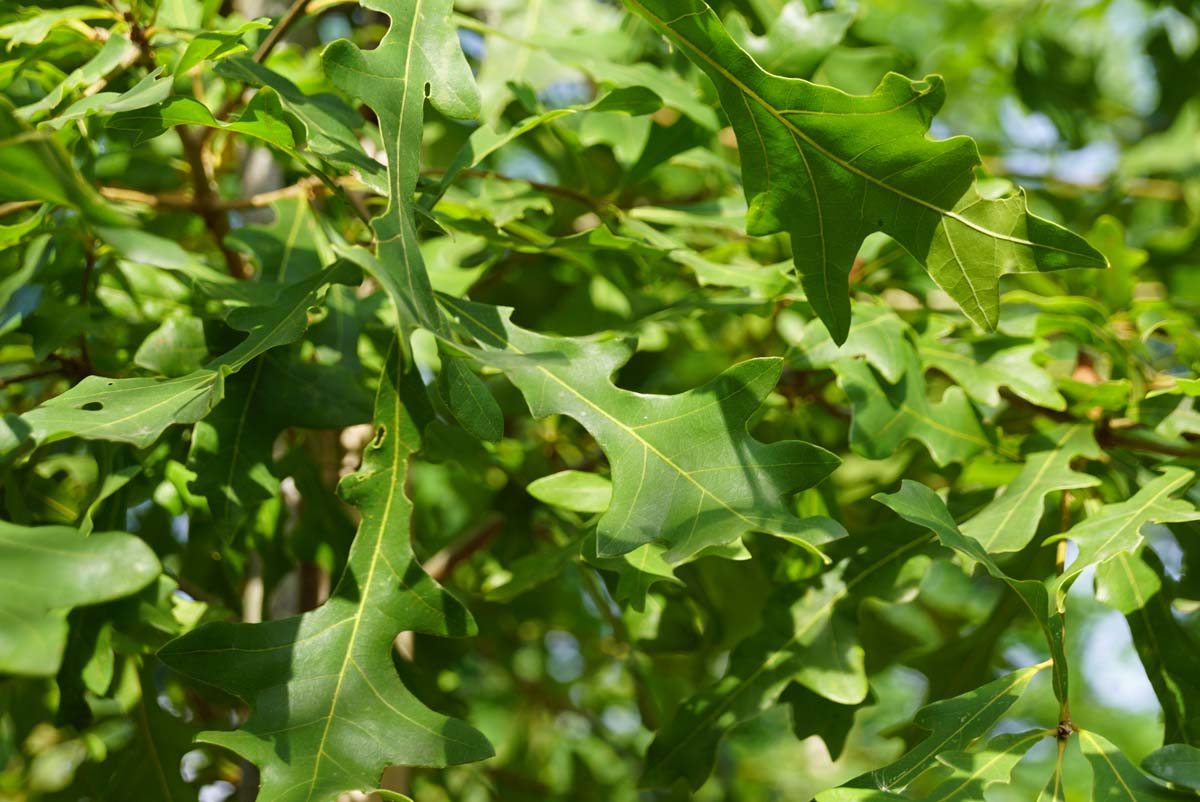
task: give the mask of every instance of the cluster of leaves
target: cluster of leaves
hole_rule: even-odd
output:
[[[1200,13],[1193,4],[945,2],[921,11],[893,2],[598,0],[299,0],[286,8],[235,2],[117,0],[0,9],[0,708],[0,800],[249,798],[331,802],[359,792],[421,800],[638,800],[793,799],[841,802],[1195,798],[1200,762],[1200,444],[1200,86]]]

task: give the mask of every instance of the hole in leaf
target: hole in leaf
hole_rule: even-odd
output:
[[[386,426],[378,426],[371,444],[373,448],[377,448],[381,446],[386,435]]]
[[[80,409],[87,411],[97,411],[102,410],[104,406],[103,403],[96,401],[92,401],[82,405]]]

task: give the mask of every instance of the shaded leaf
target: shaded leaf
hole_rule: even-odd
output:
[[[262,281],[283,283],[307,278],[321,270],[333,260],[332,249],[306,197],[283,198],[270,206],[275,218],[270,225],[240,227],[226,236],[226,242],[253,255],[259,267],[257,278]]]
[[[354,131],[363,123],[361,117],[341,99],[331,94],[307,95],[289,79],[248,57],[234,55],[219,62],[216,68],[218,74],[256,86],[270,87],[278,96],[283,108],[295,116],[306,129],[305,144],[309,150],[334,164],[358,170],[365,183],[379,191],[387,190],[386,171],[384,165],[368,156]]]
[[[981,564],[990,575],[1006,584],[1022,599],[1044,634],[1054,667],[1054,684],[1056,696],[1061,700],[1068,699],[1068,678],[1065,648],[1065,632],[1062,614],[1051,603],[1049,591],[1039,580],[1015,580],[999,567],[979,542],[961,533],[941,498],[925,485],[905,479],[898,492],[891,494],[877,494],[872,497],[909,521],[932,530],[944,545]]]
[[[225,398],[194,427],[188,462],[199,477],[192,483],[197,493],[206,496],[213,525],[227,542],[261,502],[277,494],[279,481],[272,471],[272,449],[279,434],[287,428],[339,429],[371,420],[369,400],[355,382],[354,373],[344,368],[316,364],[273,354],[264,355],[248,368],[225,382]]]
[[[1144,770],[1164,781],[1175,785],[1200,791],[1200,749],[1187,744],[1171,743],[1155,751],[1142,760],[1141,766]]]
[[[795,682],[788,686],[780,697],[780,702],[789,706],[791,710],[793,734],[800,740],[816,735],[822,739],[832,759],[837,760],[845,747],[846,741],[854,722],[855,715],[860,708],[861,704],[842,704],[826,698],[810,690],[802,684]]]
[[[427,97],[436,109],[451,118],[466,119],[479,116],[480,96],[449,20],[453,2],[436,0],[425,6],[390,0],[372,0],[362,5],[387,14],[391,22],[387,32],[374,50],[365,52],[346,40],[337,40],[327,48],[322,59],[326,73],[336,86],[371,107],[377,115],[388,168],[388,202],[385,211],[371,221],[379,245],[374,256],[358,249],[353,256],[384,286],[406,326],[418,325],[444,337],[450,330],[437,304],[423,260],[415,228],[413,196],[419,175],[424,103]],[[499,408],[480,378],[464,366],[451,362],[443,367],[446,386],[442,394],[455,418],[470,432],[484,439],[498,439],[503,425]]]
[[[0,521],[0,617],[6,621],[0,629],[0,673],[51,676],[58,670],[67,638],[67,613],[73,608],[121,598],[142,589],[158,575],[161,569],[154,552],[139,538],[123,533],[110,532],[84,536],[74,528],[61,526],[26,527]]]
[[[0,200],[42,200],[77,209],[91,221],[103,224],[118,225],[128,222],[126,217],[111,207],[76,170],[68,155],[51,130],[31,130],[15,116],[11,103],[6,98],[0,98]]]
[[[423,390],[415,376],[403,374],[398,348],[393,344],[376,401],[376,435],[365,451],[363,466],[341,484],[344,497],[359,508],[363,516],[344,574],[329,600],[315,611],[263,624],[210,623],[166,645],[158,655],[175,670],[233,693],[250,704],[253,712],[241,728],[232,732],[205,732],[201,740],[228,748],[261,767],[261,797],[279,802],[333,802],[344,792],[374,789],[388,765],[439,766],[485,759],[493,753],[485,738],[462,722],[442,716],[426,708],[398,679],[391,658],[393,639],[404,629],[451,637],[474,634],[471,616],[428,575],[415,560],[410,546],[411,504],[403,492],[409,458],[419,446]]]
[[[199,370],[174,379],[132,378],[111,379],[94,375],[21,416],[26,438],[44,442],[73,436],[127,442],[140,446],[150,445],[171,424],[195,422],[205,416],[223,397],[225,379],[271,348],[297,340],[308,326],[308,309],[319,303],[330,283],[348,279],[344,266],[336,265],[325,272],[287,287],[271,307],[244,307],[234,310],[226,320],[232,327],[248,334],[238,345]],[[0,436],[0,454],[19,445]]]
[[[209,109],[197,100],[187,97],[175,97],[160,104],[117,114],[108,122],[108,129],[131,137],[135,145],[158,136],[174,126],[195,125],[226,130],[258,139],[287,151],[294,151],[296,144],[291,128],[283,117],[283,113],[277,94],[260,91],[249,102],[237,120],[230,122],[218,121]]]
[[[860,585],[889,568],[895,568],[929,540],[919,536],[904,543],[882,542],[880,548],[841,562],[814,581],[780,588],[769,600],[761,628],[734,648],[725,676],[715,684],[686,700],[652,741],[646,755],[641,785],[666,786],[683,776],[692,788],[699,788],[710,774],[720,740],[735,726],[767,709],[793,680],[813,693],[842,705],[858,704],[867,696],[867,681],[863,664],[863,650],[852,625],[853,611],[838,611],[838,607]]]
[[[1200,641],[1176,619],[1160,567],[1152,567],[1150,554],[1144,551],[1142,560],[1131,554],[1119,553],[1099,565],[1095,575],[1096,599],[1125,615],[1136,650],[1162,708],[1167,742],[1181,742],[1195,746],[1200,743]]]
[[[914,349],[907,345],[904,350],[905,366],[902,378],[894,386],[881,381],[866,363],[858,360],[841,360],[834,365],[839,384],[848,396],[854,410],[849,440],[854,450],[872,459],[888,458],[906,439],[916,439],[925,445],[934,461],[941,466],[966,460],[993,445],[980,424],[973,408],[959,387],[949,387],[938,402],[930,401],[922,370]]]

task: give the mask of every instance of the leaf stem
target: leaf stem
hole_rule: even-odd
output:
[[[1060,756],[1066,740],[1075,729],[1071,717],[1069,699],[1066,694],[1060,701],[1057,734],[1059,740]],[[1071,494],[1069,490],[1063,490],[1060,500],[1060,531],[1065,532],[1070,528],[1070,508]],[[1067,550],[1068,542],[1065,538],[1057,541],[1056,552],[1056,572],[1060,577],[1066,572]],[[1066,656],[1066,648],[1067,624],[1065,606],[1065,602],[1062,614],[1063,638],[1063,655]],[[1066,677],[1067,666],[1063,666],[1063,676]]]

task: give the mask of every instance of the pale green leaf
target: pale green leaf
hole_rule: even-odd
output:
[[[984,802],[986,788],[991,784],[1008,780],[1014,768],[1032,746],[1046,738],[1055,736],[1055,730],[1036,730],[1027,732],[1002,734],[993,738],[977,750],[941,753],[937,761],[953,770],[953,774],[937,786],[924,798],[926,802]]]
[[[173,82],[170,78],[162,77],[164,68],[159,67],[149,73],[130,89],[122,93],[114,92],[100,92],[89,97],[82,98],[69,106],[60,114],[46,121],[43,125],[58,130],[68,123],[99,113],[111,114],[143,108],[165,101],[171,94]]]
[[[788,358],[789,363],[803,369],[831,368],[839,360],[862,355],[891,385],[899,382],[910,362],[911,344],[909,338],[911,329],[891,308],[880,304],[857,302],[847,339],[840,346],[834,342],[825,326],[818,319],[802,323],[796,314],[787,310],[781,313],[778,325],[781,334],[791,347]]]
[[[741,16],[736,14],[730,16],[727,21],[730,36],[753,58],[764,71],[781,76],[797,78],[810,78],[827,55],[842,41],[854,18],[854,14],[843,11],[823,11],[811,14],[802,0],[791,0],[782,7],[763,36],[755,35]]]
[[[984,404],[998,406],[1001,402],[1000,388],[1008,388],[1016,395],[1038,406],[1060,411],[1066,409],[1066,401],[1058,391],[1053,377],[1037,363],[1036,356],[1042,348],[1034,343],[1000,349],[988,353],[972,347],[970,343],[959,341],[943,342],[941,338],[927,336],[920,339],[919,348],[925,367],[939,370],[952,378],[972,398]]]
[[[41,44],[54,28],[62,26],[78,27],[79,24],[89,20],[117,20],[120,16],[115,10],[94,6],[72,6],[54,9],[50,9],[34,6],[11,10],[30,11],[23,19],[0,26],[0,41],[6,42],[6,49],[11,50],[19,44]]]
[[[1090,426],[1075,424],[1063,428],[1045,450],[1030,454],[1019,474],[1000,492],[999,496],[961,526],[962,533],[978,541],[989,552],[993,554],[1018,551],[1025,547],[1033,537],[1044,512],[1045,500],[1051,492],[1092,487],[1101,483],[1097,477],[1071,470],[1071,462],[1081,456],[1099,460],[1101,455]]]
[[[83,65],[74,70],[40,100],[17,109],[15,115],[27,121],[41,113],[55,108],[68,92],[91,84],[104,77],[120,65],[127,55],[134,51],[134,47],[127,37],[118,34],[110,36],[95,56]]]
[[[713,261],[691,250],[677,249],[670,253],[670,259],[691,269],[695,274],[701,286],[724,286],[750,289],[755,297],[773,298],[793,282],[788,272],[783,265],[764,265],[737,261],[721,262]]]
[[[1047,539],[1047,544],[1068,538],[1080,548],[1078,554],[1057,581],[1060,608],[1067,588],[1085,568],[1102,562],[1120,553],[1135,551],[1142,542],[1141,530],[1146,524],[1200,520],[1200,512],[1188,501],[1170,497],[1185,490],[1194,481],[1193,471],[1173,466],[1164,469],[1160,475],[1142,487],[1128,500],[1107,505],[1066,532]]]
[[[209,356],[204,336],[203,321],[199,318],[189,315],[169,317],[143,341],[134,356],[134,363],[141,367],[168,377],[180,377],[199,369]]]
[[[189,42],[187,47],[173,68],[174,74],[183,74],[204,61],[216,61],[247,49],[242,40],[248,31],[271,28],[269,20],[263,18],[245,22],[236,27],[226,31],[204,31],[198,34]]]
[[[542,477],[530,483],[526,488],[527,492],[539,501],[568,510],[587,513],[604,513],[609,506],[612,494],[612,483],[608,478],[587,472],[569,470]]]

